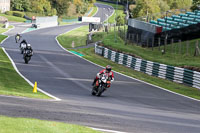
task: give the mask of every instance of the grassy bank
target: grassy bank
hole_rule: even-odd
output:
[[[96,131],[86,127],[75,125],[58,122],[48,121],[40,120],[36,119],[20,118],[14,118],[2,116],[0,116],[0,132],[3,133],[101,133],[98,131]]]
[[[89,33],[88,29],[89,31],[89,27],[87,26],[83,26],[81,27],[66,33],[62,35],[58,36],[58,38],[57,38],[59,42],[63,47],[68,48],[72,48],[72,43],[74,40],[74,43],[75,47],[82,46],[86,45],[86,41],[87,37],[86,35]]]
[[[136,55],[146,60],[151,60],[149,61],[157,62],[174,66],[182,67],[184,66],[188,66],[199,67],[200,69],[200,57],[198,56],[194,57],[192,53],[194,53],[194,49],[195,39],[192,44],[192,41],[189,48],[190,55],[184,54],[183,48],[186,48],[186,42],[182,43],[182,53],[179,52],[179,47],[180,47],[179,43],[176,43],[172,45],[168,45],[166,48],[166,54],[162,55],[161,51],[158,50],[158,47],[153,49],[153,52],[151,48],[144,48],[140,46],[129,44],[130,45],[125,45],[124,41],[117,36],[118,40],[115,42],[113,38],[115,38],[115,33],[113,32],[108,33],[110,34],[104,33],[98,33],[94,35],[94,41],[102,40],[104,45],[113,49],[115,49],[119,51],[131,54]],[[171,52],[172,46],[175,50],[176,48],[176,52]],[[162,45],[161,49],[164,49]]]
[[[7,27],[9,28],[4,28],[4,24],[0,24],[0,34],[1,34],[5,32],[12,28],[14,27],[12,26]]]
[[[107,66],[105,65],[109,64],[114,68],[112,69],[116,71],[132,77],[138,79],[145,81],[152,84],[156,85],[174,92],[188,96],[193,98],[200,99],[200,90],[180,84],[159,78],[151,76],[148,75],[141,72],[135,71],[133,69],[126,67],[122,65],[120,65],[100,56],[95,54],[94,52],[94,48],[85,49],[81,49],[75,50],[78,52],[84,54],[83,58],[85,58],[97,64],[103,66]]]
[[[34,98],[49,99],[51,99],[50,98],[42,93],[38,92],[39,93],[32,93],[33,89],[24,79],[20,77],[13,67],[10,61],[7,56],[3,51],[1,47],[0,50],[0,94],[3,95],[7,95],[18,96]],[[8,36],[0,35],[0,42]]]
[[[89,17],[90,17],[96,14],[98,9],[94,4],[92,11],[88,16]]]
[[[18,22],[22,22],[26,21],[26,19],[19,17],[8,15],[4,14],[0,14],[0,16],[3,16],[7,18],[9,22],[10,21]]]
[[[0,43],[6,38],[8,37],[5,35],[0,35]]]

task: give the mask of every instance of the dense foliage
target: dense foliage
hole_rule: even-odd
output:
[[[60,16],[64,15],[68,15],[68,11],[70,4],[71,4],[75,5],[77,13],[84,14],[92,4],[96,2],[96,0],[11,0],[11,6],[12,10],[16,11],[29,12],[38,13],[49,16],[52,15],[56,15]]]
[[[200,9],[199,5],[200,7],[200,0],[193,0],[193,6],[190,8],[193,10]]]
[[[160,12],[164,12],[171,9],[179,9],[187,7],[191,7],[192,3],[192,0],[140,0],[136,0],[136,8],[132,11],[133,17],[145,16],[146,15],[149,13],[151,14]],[[200,1],[198,0],[197,0],[195,1]],[[194,1],[196,0],[193,0]]]

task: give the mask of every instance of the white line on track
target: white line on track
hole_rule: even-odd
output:
[[[86,79],[74,78],[65,78],[59,77],[55,77],[55,79],[67,80],[76,81],[82,81],[91,82],[94,80],[90,79]],[[113,83],[124,84],[122,83],[127,84],[140,84],[137,82],[123,81],[113,81]]]
[[[94,130],[105,132],[112,133],[126,133],[128,132],[123,132],[112,130],[102,129],[98,128],[88,127]]]

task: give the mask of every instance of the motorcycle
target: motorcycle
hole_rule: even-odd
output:
[[[108,88],[109,88],[111,84],[111,81],[110,76],[109,78],[106,74],[102,74],[104,75],[101,75],[98,81],[96,81],[96,83],[93,87],[91,94],[95,96],[96,95],[97,96],[101,96],[104,91]]]
[[[31,57],[33,54],[34,53],[29,50],[25,50],[24,53],[24,60],[27,65],[28,63],[31,59]]]
[[[15,40],[17,44],[20,40],[22,38],[20,37],[22,36],[19,35],[15,36]]]
[[[20,50],[22,55],[24,52],[25,47],[26,49],[26,44],[25,43],[21,43],[20,46]]]

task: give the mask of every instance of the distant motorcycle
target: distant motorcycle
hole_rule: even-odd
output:
[[[28,44],[22,43],[21,42],[20,47],[21,54],[23,54],[25,49],[27,45]]]
[[[27,65],[29,61],[30,61],[33,54],[34,53],[30,50],[25,50],[24,53],[24,60]]]
[[[20,40],[22,36],[18,33],[18,34],[15,35],[15,40],[17,44]]]
[[[104,91],[108,88],[110,87],[111,83],[111,79],[105,74],[101,75],[101,76],[94,86],[93,87],[91,94],[95,96],[96,95],[97,96],[101,96]]]

